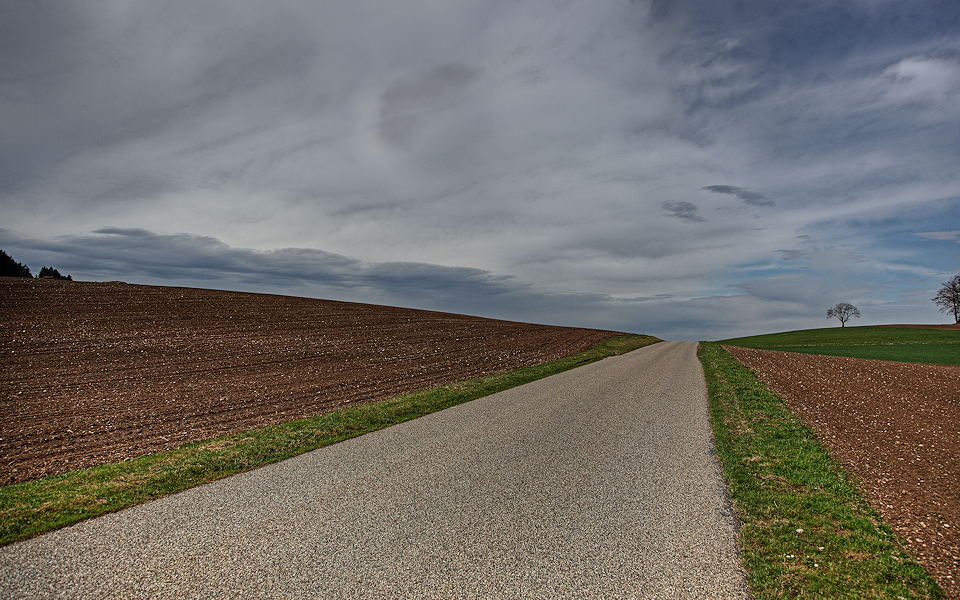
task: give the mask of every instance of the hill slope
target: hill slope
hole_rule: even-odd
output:
[[[720,342],[732,346],[822,355],[907,362],[952,365],[960,365],[960,325],[894,325],[886,326],[835,327],[794,331],[730,339]]]
[[[5,278],[0,278],[0,482],[2,485],[180,446],[190,442],[327,412],[337,408],[545,362],[580,352],[618,332],[526,324],[444,313],[312,299],[183,288]]]

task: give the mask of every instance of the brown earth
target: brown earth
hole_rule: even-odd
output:
[[[518,323],[444,313],[312,299],[181,288],[0,277],[0,484],[7,484],[182,446],[186,443],[319,414],[352,405],[553,360],[586,350],[616,332]]]
[[[960,366],[920,364],[812,355],[724,346],[739,361],[756,372],[772,390],[780,395],[793,412],[817,433],[818,438],[858,481],[867,499],[952,598],[960,598]]]

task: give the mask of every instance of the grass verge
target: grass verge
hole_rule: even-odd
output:
[[[722,348],[719,343],[702,343],[699,355],[704,368],[710,400],[710,411],[717,451],[740,523],[739,544],[753,598],[943,598],[943,592],[933,579],[898,544],[894,534],[860,495],[853,480],[815,438],[813,431],[801,423],[763,382]]]
[[[611,338],[584,352],[555,361],[344,409],[318,416],[206,441],[192,443],[175,450],[151,454],[127,461],[75,471],[34,481],[0,487],[0,546],[90,518],[115,511],[274,462],[555,374],[611,356],[619,355],[662,340],[649,336],[631,335]]]
[[[731,339],[721,342],[730,345],[751,348],[805,353],[822,355],[908,362],[955,365],[960,363],[960,331],[932,329],[877,326],[866,326],[804,330]]]

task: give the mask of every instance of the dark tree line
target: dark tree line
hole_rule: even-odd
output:
[[[4,251],[0,250],[0,276],[17,277],[32,277],[29,267],[17,262]]]
[[[39,273],[37,277],[39,278],[43,278],[47,277],[62,280],[68,280],[72,281],[72,275],[67,275],[65,276],[61,275],[57,269],[44,266]]]
[[[29,267],[16,261],[4,251],[0,249],[0,276],[13,277],[22,277],[33,278]],[[37,277],[42,278],[46,277],[63,280],[72,280],[72,276],[68,275],[64,276],[57,269],[44,266],[39,273]]]

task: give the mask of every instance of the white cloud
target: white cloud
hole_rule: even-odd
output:
[[[900,61],[884,70],[882,76],[888,83],[888,87],[879,100],[896,106],[923,105],[935,110],[946,110],[956,114],[960,111],[960,52],[955,51],[950,53],[933,53],[927,56],[913,56]],[[936,115],[935,120],[939,121],[945,115]]]
[[[915,235],[924,239],[940,241],[955,241],[960,242],[960,231],[932,231],[928,232],[919,232]]]

